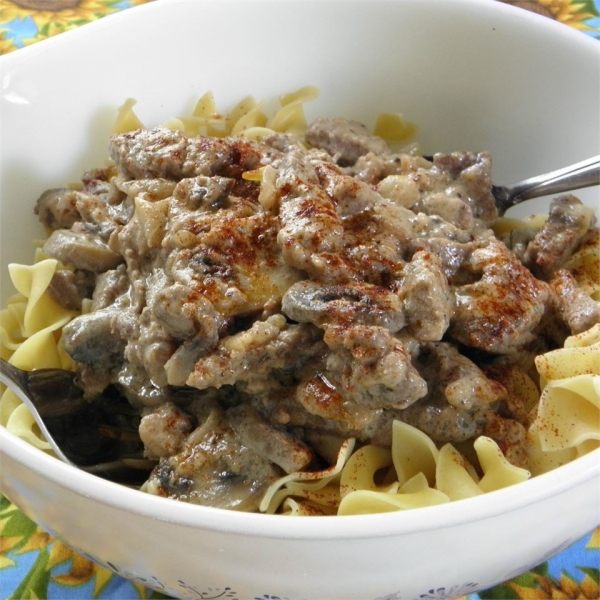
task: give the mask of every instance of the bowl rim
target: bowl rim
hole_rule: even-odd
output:
[[[140,17],[141,10],[147,13],[169,11],[178,6],[221,5],[225,4],[236,5],[269,4],[276,5],[280,4],[280,0],[161,0],[127,8],[66,31],[4,55],[0,55],[0,63],[26,60],[42,51],[48,51],[54,46],[71,43],[81,37],[95,34],[95,32],[111,26],[117,22]],[[453,5],[472,11],[512,14],[521,20],[536,23],[536,27],[544,27],[550,30],[554,29],[561,35],[587,45],[590,49],[600,53],[600,46],[595,39],[581,31],[555,20],[525,9],[517,7],[499,0],[433,0],[369,0],[369,4],[401,4],[419,6],[426,4],[444,6]],[[366,0],[286,0],[286,4],[364,4]]]
[[[430,530],[449,528],[466,522],[472,523],[521,509],[595,479],[600,480],[600,447],[572,462],[509,487],[475,497],[443,504],[404,511],[365,515],[327,516],[308,518],[242,512],[191,504],[172,499],[155,496],[108,481],[80,470],[38,449],[0,426],[0,459],[6,455],[25,468],[38,474],[72,493],[127,512],[178,525],[226,533],[250,535],[265,538],[282,538],[306,540],[323,539],[359,539],[403,535]]]
[[[466,522],[474,522],[517,510],[600,477],[600,449],[556,469],[514,486],[481,496],[447,504],[394,513],[333,517],[285,519],[281,516],[239,512],[194,505],[150,495],[104,480],[79,470],[37,449],[0,426],[0,460],[4,456],[73,493],[125,511],[131,511],[157,520],[185,526],[235,534],[244,534],[267,538],[318,539],[355,539],[392,536],[449,527]],[[135,11],[126,9],[0,57],[2,68],[7,70],[34,59],[38,54],[66,44],[78,44],[91,35],[96,35],[117,23],[139,18],[141,14],[149,18],[175,7],[206,5],[278,4],[281,0],[163,0],[134,7]],[[511,14],[600,55],[600,44],[591,37],[563,24],[534,13],[494,0],[369,0],[370,4],[451,5],[473,11]],[[286,0],[298,4],[328,3],[333,4],[363,4],[366,0]]]

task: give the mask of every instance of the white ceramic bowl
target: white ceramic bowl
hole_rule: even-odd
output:
[[[600,44],[577,32],[547,19],[488,0],[318,0],[312,1],[164,0],[112,16],[2,58],[0,219],[3,298],[7,297],[6,263],[31,260],[30,240],[41,233],[31,209],[41,190],[75,180],[84,168],[102,165],[114,109],[131,95],[139,100],[137,112],[148,125],[189,110],[201,93],[212,89],[220,106],[228,107],[248,93],[263,99],[309,84],[321,87],[322,96],[308,106],[309,116],[339,114],[371,123],[377,112],[398,110],[418,125],[424,152],[491,149],[496,181],[507,182],[600,154]],[[1,489],[28,515],[54,535],[118,573],[175,596],[200,597],[367,600],[453,597],[496,584],[536,565],[591,530],[600,520],[599,452],[517,486],[470,500],[403,513],[352,517],[295,518],[235,513],[184,504],[150,496],[97,479],[38,452],[1,429]],[[581,197],[595,198],[589,189]]]

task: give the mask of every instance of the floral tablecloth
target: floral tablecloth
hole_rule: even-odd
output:
[[[166,596],[127,581],[80,556],[39,528],[5,498],[0,495],[0,599],[107,599],[162,598]],[[467,600],[500,599],[573,600],[600,599],[600,527],[552,559],[524,574],[486,591],[462,597]],[[8,53],[84,24],[145,3],[149,0],[0,0],[0,54]],[[537,12],[579,30],[584,34],[600,39],[600,0],[524,0],[507,2]],[[432,600],[448,597],[448,590],[431,590],[422,598]],[[280,600],[265,598],[239,600]]]

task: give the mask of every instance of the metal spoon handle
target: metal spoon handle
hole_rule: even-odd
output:
[[[40,430],[43,436],[60,459],[69,464],[73,464],[62,451],[52,436],[36,407],[29,397],[28,373],[17,368],[3,359],[0,359],[0,382],[5,385],[28,407]]]
[[[551,194],[557,194],[573,190],[600,184],[600,155],[542,175],[536,176],[508,186],[498,187],[500,208],[501,212],[524,200]]]

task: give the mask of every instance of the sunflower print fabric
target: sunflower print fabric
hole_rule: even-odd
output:
[[[164,595],[128,581],[77,554],[67,546],[43,531],[5,498],[0,495],[0,600],[47,600],[96,599],[124,600],[169,598]],[[458,590],[432,589],[420,596],[425,600],[439,600],[453,598],[464,600],[591,600],[600,598],[600,527],[546,562],[507,582],[477,594],[469,593],[468,587]],[[114,13],[143,4],[152,0],[0,0],[0,54],[8,53]],[[499,0],[546,16],[600,40],[600,0]]]
[[[113,13],[146,3],[152,0],[0,0],[0,54],[7,53]],[[596,38],[600,38],[600,0],[500,0],[527,10],[533,11],[577,29]]]

